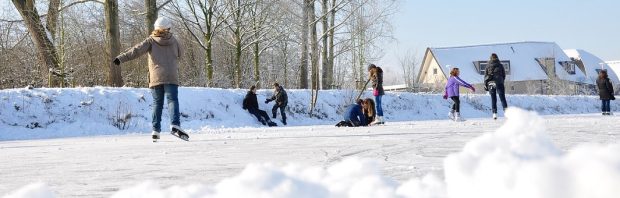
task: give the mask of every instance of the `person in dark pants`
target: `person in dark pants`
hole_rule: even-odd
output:
[[[254,86],[251,86],[243,101],[243,106],[242,108],[246,110],[251,114],[255,116],[258,120],[260,122],[264,125],[273,126],[277,126],[277,124],[271,121],[266,111],[260,110],[258,105],[256,93],[256,86],[252,85]]]
[[[447,82],[445,89],[445,93],[443,97],[445,99],[449,99],[447,98],[453,99],[454,103],[451,110],[448,115],[449,118],[455,121],[461,121],[460,108],[459,88],[462,86],[471,89],[475,93],[475,88],[470,84],[464,81],[458,77],[460,73],[458,68],[454,67],[449,74],[451,75]]]
[[[489,91],[492,100],[492,104],[493,118],[497,120],[497,96],[498,94],[504,111],[507,107],[507,104],[505,96],[505,90],[504,83],[506,76],[505,70],[498,57],[494,52],[491,56],[489,61],[485,70],[485,76],[484,80],[485,86],[485,90]]]
[[[600,99],[602,102],[602,115],[612,115],[610,105],[610,100],[615,100],[614,92],[612,83],[611,83],[606,70],[602,70],[601,72],[600,70],[599,76],[596,82],[599,92]]]
[[[173,35],[171,31],[172,21],[164,17],[159,17],[155,22],[153,31],[150,36],[137,45],[116,57],[112,62],[117,66],[121,64],[137,58],[148,53],[149,85],[153,98],[152,129],[152,137],[154,141],[160,138],[161,126],[161,118],[165,96],[167,99],[171,125],[171,133],[178,136],[180,134],[187,135],[181,128],[178,93],[179,79],[179,60],[183,54],[183,49],[180,43]]]
[[[266,100],[265,102],[266,104],[270,102],[275,100],[276,103],[274,105],[272,109],[272,114],[274,119],[276,118],[277,114],[277,110],[280,109],[280,111],[282,118],[282,123],[287,126],[285,110],[288,102],[288,97],[286,91],[277,83],[273,83],[274,89],[274,93],[272,97],[267,99]]]
[[[353,127],[366,126],[368,125],[366,116],[365,116],[363,112],[362,107],[363,100],[359,99],[358,99],[355,104],[352,104],[347,107],[344,113],[344,121],[342,121],[335,126],[342,127],[344,126],[349,127]]]

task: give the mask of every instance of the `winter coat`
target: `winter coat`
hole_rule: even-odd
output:
[[[485,86],[488,86],[491,81],[495,82],[496,85],[503,85],[506,77],[505,69],[499,60],[491,60],[493,61],[489,61],[485,70]]]
[[[359,123],[361,127],[362,126],[366,126],[367,124],[367,120],[362,110],[362,106],[357,104],[353,104],[349,106],[348,106],[346,110],[345,109],[344,120],[346,121],[350,121],[353,123]]]
[[[259,107],[257,100],[257,95],[251,91],[248,91],[248,92],[243,100],[243,109],[250,111],[258,109]]]
[[[269,100],[275,101],[277,105],[282,106],[286,106],[288,102],[288,97],[286,92],[281,85],[274,91],[273,95]]]
[[[603,78],[605,79],[598,78],[596,82],[599,91],[599,95],[601,100],[613,100],[615,99],[614,94],[613,86],[609,78]]]
[[[149,87],[152,87],[163,84],[172,84],[179,85],[179,81],[178,68],[179,68],[178,61],[183,53],[182,48],[171,32],[166,34],[158,35],[152,35],[137,45],[116,57],[122,62],[126,62],[137,58],[148,52],[149,79]]]
[[[447,97],[459,96],[459,87],[461,86],[472,89],[473,87],[472,85],[464,81],[457,76],[451,76],[448,80],[448,81],[445,88],[445,95],[447,95]]]
[[[379,67],[375,67],[377,68],[370,69],[375,71],[371,71],[371,76],[370,78],[372,82],[372,86],[374,90],[377,90],[379,95],[385,95],[384,89],[383,86],[383,72],[381,68]]]

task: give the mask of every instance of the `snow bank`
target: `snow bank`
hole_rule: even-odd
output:
[[[36,139],[133,133],[147,133],[151,131],[151,121],[152,97],[149,89],[137,88],[117,88],[96,87],[92,88],[46,89],[14,89],[0,90],[0,140]],[[240,90],[181,87],[179,93],[182,125],[190,132],[201,132],[216,128],[263,127],[254,117],[240,107],[247,90]],[[342,113],[345,106],[351,103],[357,94],[355,90],[333,90],[320,92],[316,108],[311,117],[309,113],[310,92],[306,90],[288,90],[289,102],[287,112],[289,126],[331,125],[342,119]],[[452,102],[442,99],[440,95],[388,92],[383,101],[385,116],[388,121],[397,121],[445,119]],[[600,101],[594,96],[541,96],[511,95],[508,98],[509,105],[546,114],[574,114],[599,112]],[[490,117],[490,97],[486,95],[463,94],[461,108],[462,116],[467,118]],[[258,97],[260,108],[269,112],[273,104],[263,104],[264,99],[271,96],[271,90],[259,90]],[[165,108],[162,120],[162,130],[169,129],[169,117]],[[620,104],[612,101],[612,110],[616,111],[620,110]],[[365,92],[363,98],[372,97],[371,92]]]
[[[444,162],[445,179],[432,175],[428,175],[422,178],[414,178],[401,185],[381,174],[380,162],[355,158],[346,159],[330,167],[306,167],[295,165],[280,167],[270,164],[249,164],[239,175],[225,179],[214,185],[196,184],[163,188],[152,182],[148,182],[122,190],[113,195],[114,198],[138,197],[179,197],[183,198],[202,197],[226,198],[231,197],[257,197],[262,198],[307,197],[326,198],[343,197],[396,198],[400,197],[423,198],[479,198],[494,197],[563,198],[614,198],[620,196],[620,144],[610,145],[601,145],[585,144],[565,152],[557,148],[545,133],[545,121],[536,113],[509,107],[506,123],[494,133],[487,133],[468,142],[460,152],[449,155]],[[35,192],[39,189],[26,187],[8,196],[17,197],[37,197],[28,195],[28,188]]]

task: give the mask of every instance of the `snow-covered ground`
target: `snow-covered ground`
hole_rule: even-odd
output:
[[[239,107],[245,91],[197,88],[182,88],[180,92],[183,126],[190,130],[191,142],[185,142],[166,134],[160,142],[152,144],[149,135],[150,96],[147,89],[117,88],[80,88],[76,89],[17,89],[0,91],[0,141],[0,196],[11,197],[303,197],[530,197],[553,198],[618,197],[620,193],[620,132],[617,128],[618,116],[601,117],[598,112],[599,99],[591,96],[508,96],[510,105],[539,112],[545,116],[515,108],[508,111],[506,117],[496,121],[489,119],[489,97],[485,95],[463,95],[462,112],[468,120],[464,122],[452,122],[445,119],[450,103],[433,94],[390,93],[384,99],[384,106],[389,123],[383,126],[356,128],[337,128],[332,125],[340,118],[339,112],[356,94],[352,91],[321,91],[316,117],[310,118],[306,115],[309,92],[302,90],[289,90],[291,127],[264,128]],[[112,125],[120,118],[128,118],[124,130]],[[262,90],[259,102],[270,93]],[[612,110],[620,109],[617,103],[612,102]],[[262,110],[270,107],[261,103]]]
[[[57,89],[16,89],[0,90],[0,140],[18,140],[140,133],[151,133],[151,113],[152,97],[148,89],[95,87],[91,88]],[[218,129],[252,127],[263,127],[254,117],[241,108],[242,100],[247,90],[238,90],[182,87],[179,91],[180,106],[182,126],[191,133]],[[313,117],[308,116],[309,108],[310,92],[306,90],[288,90],[289,101],[287,113],[289,126],[333,125],[342,119],[341,113],[346,105],[350,104],[357,95],[357,91],[349,90],[321,91]],[[389,93],[383,98],[383,106],[387,121],[402,121],[446,119],[451,104],[449,100],[443,100],[440,95],[433,94]],[[594,113],[600,111],[600,101],[597,96],[542,96],[508,95],[508,105],[534,111],[544,115]],[[463,93],[461,111],[465,118],[490,117],[490,97],[486,95],[478,95]],[[271,90],[261,90],[258,97],[260,108],[269,112],[273,104],[263,104],[265,98],[271,96]],[[169,129],[169,123],[166,109],[164,109],[162,128]],[[612,111],[620,111],[620,103],[613,101],[611,105]],[[363,98],[372,97],[370,92],[366,92]]]

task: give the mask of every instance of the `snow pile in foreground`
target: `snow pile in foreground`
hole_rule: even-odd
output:
[[[46,184],[42,183],[34,183],[23,187],[20,189],[15,191],[8,195],[6,195],[2,198],[53,198],[55,197],[52,191]]]
[[[422,178],[414,178],[402,184],[396,182],[382,175],[379,166],[381,162],[363,159],[349,158],[328,168],[291,165],[280,167],[269,164],[249,164],[239,175],[225,179],[213,186],[200,184],[162,188],[151,181],[119,191],[111,197],[117,198],[134,197],[261,197],[269,198],[274,197],[374,197],[465,198],[473,197],[482,198],[490,197],[567,198],[614,198],[620,196],[620,144],[610,145],[582,145],[566,152],[557,148],[545,133],[544,120],[535,113],[511,107],[506,114],[508,119],[504,125],[495,132],[482,135],[467,143],[461,152],[449,155],[444,162],[445,180],[433,175],[428,175]],[[52,197],[51,191],[44,186],[37,184],[17,191],[7,197]]]
[[[490,197],[538,197],[543,198],[556,197],[560,198],[615,197],[620,196],[620,144],[605,146],[588,144],[579,146],[565,153],[555,146],[545,132],[544,120],[535,113],[517,109],[510,109],[507,113],[507,122],[494,133],[486,134],[474,139],[467,144],[460,153],[450,155],[444,160],[445,180],[449,197],[476,197],[481,198]]]

